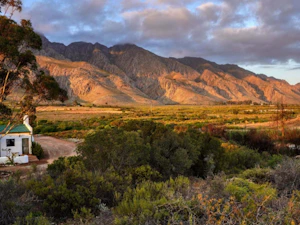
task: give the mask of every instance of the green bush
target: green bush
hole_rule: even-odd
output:
[[[182,177],[178,177],[175,179],[171,179],[165,182],[155,182],[147,181],[140,184],[134,189],[129,189],[124,193],[122,201],[115,207],[114,212],[116,216],[115,224],[180,224],[184,222],[188,222],[190,217],[191,212],[189,209],[189,202],[185,201],[185,197],[187,196],[189,188],[189,182],[188,178]]]
[[[16,223],[15,221],[14,225],[25,225],[23,224],[30,225],[51,225],[52,223],[45,217],[41,215],[34,215],[31,211],[25,218],[23,217],[18,217]]]
[[[263,183],[270,182],[271,180],[270,174],[271,170],[270,168],[259,168],[259,167],[257,168],[249,169],[242,172],[239,176],[240,177],[246,179],[248,179],[256,183]]]
[[[47,175],[43,176],[41,180],[34,179],[27,181],[27,188],[33,192],[42,203],[42,209],[47,215],[58,219],[67,218],[72,218],[74,214],[82,209],[82,207],[89,209],[94,213],[97,209],[97,205],[99,204],[100,200],[98,193],[102,194],[106,188],[99,190],[104,181],[102,177],[96,177],[90,172],[86,170],[82,162],[78,161],[72,165],[69,164],[68,160],[64,160],[65,165],[62,173],[57,177],[53,179],[51,176]]]
[[[228,183],[225,189],[228,192],[235,197],[238,201],[242,202],[246,202],[251,206],[256,207],[260,207],[259,206],[256,201],[263,202],[265,203],[270,201],[275,198],[277,194],[276,189],[272,188],[269,184],[257,184],[251,181],[245,179],[239,178],[234,178],[233,180]]]
[[[30,198],[26,191],[26,189],[22,183],[17,181],[13,179],[9,179],[8,181],[4,180],[0,180],[0,224],[12,224],[16,221],[17,217],[24,217],[27,215],[28,211],[32,210],[32,203]]]
[[[249,149],[246,147],[242,147],[234,149],[233,149],[226,152],[224,158],[225,164],[223,168],[223,171],[230,174],[238,173],[242,171],[247,169],[254,168],[255,166],[260,164],[262,159],[260,154],[256,151],[251,149]]]
[[[149,160],[149,154],[150,146],[144,143],[143,139],[140,136],[140,132],[130,131],[125,131],[121,129],[115,128],[109,128],[97,131],[86,136],[85,141],[78,148],[78,153],[83,157],[86,167],[91,170],[104,172],[112,167],[116,172],[122,172],[131,167],[137,167],[143,165],[148,164]]]
[[[32,145],[32,154],[34,155],[39,159],[45,158],[44,157],[44,151],[40,144],[36,142],[33,142]]]
[[[69,168],[74,168],[74,167],[77,163],[81,161],[81,158],[77,156],[73,156],[69,157],[60,157],[51,164],[48,165],[47,170],[48,174],[53,178],[57,178],[62,174]]]

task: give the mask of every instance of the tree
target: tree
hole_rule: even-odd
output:
[[[12,119],[11,110],[5,105],[5,101],[10,94],[16,90],[24,92],[21,95],[19,102],[24,105],[28,104],[28,100],[31,99],[31,105],[34,105],[32,96],[37,96],[33,99],[37,102],[51,99],[63,101],[67,99],[66,91],[62,90],[58,85],[54,78],[38,70],[35,56],[30,49],[40,50],[42,45],[41,37],[35,33],[29,20],[21,20],[20,24],[11,19],[14,12],[22,10],[22,2],[19,0],[0,0],[0,10],[4,14],[0,16],[0,108],[2,116],[5,115],[10,119],[10,124],[21,118],[26,111],[21,110],[22,113],[16,113]],[[17,106],[13,106],[14,109]],[[30,111],[33,112],[32,108]]]
[[[149,151],[150,145],[145,144],[139,133],[134,131],[125,131],[122,129],[115,128],[111,129],[110,128],[106,129],[100,130],[86,136],[85,141],[78,148],[78,152],[83,158],[85,164],[87,168],[93,171],[98,171],[105,172],[109,169],[112,168],[119,173],[122,173],[127,170],[125,169],[137,167],[148,163],[149,159]]]
[[[276,115],[274,116],[274,120],[277,125],[277,129],[281,128],[280,129],[281,131],[281,135],[284,139],[285,136],[286,130],[286,121],[292,118],[293,114],[288,108],[287,110],[287,106],[284,102],[282,98],[280,103],[279,101],[276,105]]]
[[[11,9],[10,16],[11,17],[15,11],[21,11],[22,9],[22,4],[21,0],[0,0],[0,14],[3,6],[5,8],[4,13],[5,14],[7,14]]]

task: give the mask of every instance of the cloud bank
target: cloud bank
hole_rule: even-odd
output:
[[[133,43],[166,57],[171,56],[179,57],[190,56],[198,56],[221,63],[234,63],[246,65],[265,64],[287,64],[291,61],[300,64],[300,0],[213,0],[209,1],[189,0],[84,0],[77,1],[69,0],[60,1],[56,0],[23,0],[24,6],[23,11],[20,17],[30,18],[36,30],[42,33],[52,41],[61,42],[68,44],[75,41],[97,42],[109,46],[121,43]]]

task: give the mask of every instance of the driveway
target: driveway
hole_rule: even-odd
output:
[[[45,159],[47,159],[47,163],[49,164],[60,157],[67,156],[72,156],[77,155],[75,151],[77,146],[76,143],[69,141],[47,136],[35,136],[34,138],[35,142],[39,143],[42,147],[44,150],[45,155]]]

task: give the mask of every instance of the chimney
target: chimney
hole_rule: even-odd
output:
[[[28,124],[29,126],[29,116],[28,115],[24,115],[23,120],[23,124]]]
[[[33,128],[30,126],[29,121],[29,116],[27,115],[26,114],[23,118],[23,124],[30,130],[31,136],[33,133]]]

